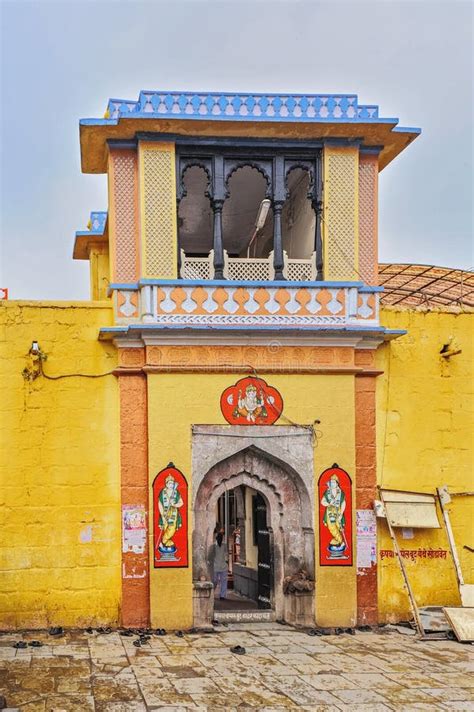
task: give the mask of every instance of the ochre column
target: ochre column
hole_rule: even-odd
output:
[[[358,270],[361,279],[369,285],[378,285],[378,237],[377,233],[378,227],[378,156],[373,154],[361,154],[359,160],[359,225]]]
[[[138,165],[137,154],[136,150],[110,149],[108,169],[109,183],[109,214],[108,225],[111,250],[111,282],[132,283],[137,281],[140,275],[139,223],[138,192]]]
[[[376,476],[376,376],[361,374],[355,377],[355,431],[356,453],[356,510],[373,510],[373,502],[377,495],[376,490],[377,483]],[[366,568],[357,568],[357,621],[358,625],[378,623],[377,592],[377,566],[376,561]],[[362,352],[358,359],[372,358],[371,352]]]
[[[359,153],[358,147],[340,147],[325,145],[324,150],[324,180],[323,225],[324,279],[329,281],[352,280],[360,280],[358,269],[358,248],[359,218],[358,197],[359,179],[358,175]]]
[[[163,142],[141,142],[139,144],[139,181],[142,269],[142,277],[153,279],[177,279],[177,215],[175,161],[175,147],[173,143]]]
[[[144,349],[120,349],[120,363],[124,370],[118,369],[120,400],[120,451],[121,473],[121,497],[122,509],[128,505],[145,508],[147,523],[147,531],[143,543],[143,549],[138,552],[126,551],[122,548],[122,602],[121,617],[122,625],[126,627],[145,627],[149,625],[150,613],[149,593],[148,512],[148,439],[147,416],[147,384],[146,375],[141,373],[140,366],[144,356]]]

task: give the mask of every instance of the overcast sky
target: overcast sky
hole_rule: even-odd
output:
[[[85,229],[90,211],[107,209],[106,177],[80,174],[78,122],[81,117],[102,117],[108,97],[136,99],[141,89],[332,93],[358,93],[360,103],[379,104],[381,117],[399,117],[401,126],[422,127],[423,134],[380,175],[380,261],[429,263],[466,268],[473,267],[471,194],[472,190],[472,4],[461,0],[429,1],[284,1],[138,1],[0,0],[2,19],[2,119],[1,228],[3,248],[3,274],[0,286],[10,287],[10,298],[81,299],[88,298],[88,263],[71,260],[75,229]]]

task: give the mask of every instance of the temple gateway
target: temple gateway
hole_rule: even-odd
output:
[[[213,621],[283,621],[303,626],[352,626],[407,619],[412,614],[398,561],[404,562],[418,605],[459,605],[458,583],[436,489],[449,485],[452,528],[466,582],[472,574],[467,499],[455,497],[466,490],[471,455],[469,441],[470,348],[468,321],[473,304],[472,274],[430,267],[378,264],[378,175],[418,137],[420,129],[399,127],[398,118],[380,118],[378,106],[361,104],[356,95],[233,94],[142,91],[137,100],[110,100],[104,118],[79,121],[82,172],[108,175],[108,210],[93,212],[87,229],[76,233],[73,258],[90,262],[90,302],[0,302],[10,348],[5,393],[4,444],[11,454],[5,479],[7,567],[1,586],[1,627],[116,625],[181,629],[210,626]],[[215,588],[217,534],[221,535],[226,575]],[[393,507],[392,530],[382,504]]]

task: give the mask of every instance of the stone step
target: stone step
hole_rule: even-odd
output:
[[[271,622],[275,621],[275,612],[272,610],[236,610],[234,611],[214,611],[214,619],[220,622],[230,622],[234,623],[253,622]]]

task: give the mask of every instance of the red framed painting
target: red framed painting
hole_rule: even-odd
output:
[[[220,399],[221,411],[227,422],[233,425],[271,425],[277,421],[283,410],[283,398],[277,389],[269,385],[262,379],[255,377],[247,377],[239,380],[233,385],[226,388],[223,392]]]
[[[159,472],[155,478],[152,485],[153,499],[153,516],[154,568],[186,568],[188,564],[188,486],[185,477],[171,462],[167,467]]]
[[[353,566],[352,521],[352,482],[347,472],[335,465],[321,473],[318,484],[319,504],[319,534],[320,566]]]

